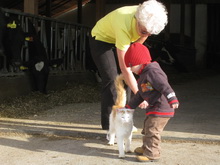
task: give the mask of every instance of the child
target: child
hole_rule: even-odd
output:
[[[166,75],[162,70],[157,62],[151,62],[151,57],[149,51],[147,47],[139,43],[133,43],[130,47],[126,53],[124,58],[126,67],[131,67],[132,72],[139,75],[138,86],[139,91],[136,94],[129,102],[125,107],[133,109],[137,107],[143,100],[147,101],[149,105],[146,109],[146,118],[144,122],[144,127],[142,132],[143,136],[143,143],[142,147],[136,148],[134,152],[140,156],[137,156],[137,160],[141,162],[158,161],[160,157],[160,153],[161,133],[168,122],[170,118],[174,116],[174,109],[177,109],[179,104],[178,100],[173,90],[169,84]]]

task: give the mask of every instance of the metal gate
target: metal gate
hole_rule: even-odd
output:
[[[88,54],[89,49],[86,40],[88,39],[90,32],[90,28],[79,24],[66,22],[50,18],[24,13],[6,9],[2,9],[5,14],[9,16],[12,14],[17,16],[21,23],[22,29],[23,27],[24,32],[27,32],[28,24],[29,19],[33,24],[37,30],[40,39],[44,46],[46,50],[48,55],[48,59],[53,60],[51,59],[63,58],[63,64],[59,67],[51,69],[51,73],[58,74],[64,74],[76,72],[85,72],[86,68],[85,63],[86,58],[86,54]],[[29,61],[29,56],[27,44],[26,42],[22,48],[21,55],[22,61]],[[0,76],[8,76],[12,75],[13,76],[23,74],[23,71],[15,71],[17,72],[7,70],[7,71],[0,70]]]

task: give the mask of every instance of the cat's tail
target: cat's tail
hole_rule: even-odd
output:
[[[124,87],[124,76],[121,74],[117,76],[114,83],[115,83],[116,90],[117,96],[115,103],[115,106],[114,104],[113,109],[117,109],[120,108],[125,107],[126,101],[126,91]]]

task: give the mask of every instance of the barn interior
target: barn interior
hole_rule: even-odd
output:
[[[219,44],[220,36],[219,28],[220,22],[220,2],[217,0],[160,0],[166,5],[168,12],[169,22],[164,31],[158,36],[153,36],[149,38],[149,44],[157,44],[158,40],[160,43],[169,42],[174,43],[180,51],[177,58],[180,62],[180,64],[184,69],[179,71],[183,71],[191,72],[202,69],[210,69],[218,71],[220,67],[220,48]],[[3,0],[0,2],[0,6],[5,12],[14,13],[26,17],[30,17],[38,20],[38,22],[43,21],[59,21],[64,22],[73,26],[79,26],[87,29],[86,34],[94,26],[97,21],[111,11],[119,7],[127,5],[136,5],[142,3],[144,0],[66,0]],[[58,78],[66,81],[70,81],[69,78],[75,80],[74,76],[70,76],[69,72],[80,75],[79,77],[84,77],[85,73],[87,73],[86,62],[81,60],[81,55],[79,61],[80,64],[79,69],[68,70],[68,65],[64,66],[64,68],[58,70],[54,69],[51,77],[58,75],[62,72],[62,76],[67,78]],[[0,73],[2,79],[1,83],[6,82],[5,77],[14,79],[16,78],[24,80],[21,73],[15,73],[10,71],[6,73],[1,70]],[[16,95],[29,92],[29,90],[18,92],[19,91],[14,92],[12,83],[11,87],[12,91],[8,95]],[[42,37],[47,34],[41,33],[42,38],[41,39],[45,46],[49,49],[48,42],[45,42],[46,38]],[[79,47],[85,47],[80,45],[80,44],[86,40],[85,36],[79,38],[82,41],[75,44]],[[48,85],[52,90],[58,87],[57,85]],[[25,84],[29,80],[26,80],[20,84]],[[85,51],[80,49],[78,53]],[[5,94],[1,94],[1,98],[5,96]],[[0,85],[4,88],[4,85]]]
[[[145,0],[0,0],[0,15],[2,10],[7,16],[16,15],[19,19],[24,32],[28,31],[27,25],[29,20],[33,22],[43,45],[48,54],[48,59],[64,58],[63,64],[58,67],[51,67],[47,86],[48,90],[47,95],[32,91],[31,83],[28,78],[29,72],[12,66],[8,69],[5,63],[6,59],[2,54],[0,44],[0,148],[1,154],[0,163],[6,165],[20,164],[24,165],[59,164],[83,164],[87,165],[98,164],[137,164],[136,155],[132,153],[126,154],[126,159],[118,159],[117,144],[115,147],[107,145],[106,136],[106,130],[101,130],[100,123],[100,82],[96,77],[94,66],[89,65],[92,61],[89,55],[87,37],[91,29],[97,21],[109,12],[119,7],[127,5],[137,5]],[[162,134],[162,152],[159,164],[168,165],[176,164],[193,165],[203,164],[219,165],[220,159],[220,113],[219,108],[220,92],[220,40],[220,0],[161,0],[166,6],[168,11],[169,23],[161,34],[157,36],[150,36],[146,42],[146,46],[151,46],[168,58],[157,59],[167,74],[171,85],[175,91],[180,102],[180,106],[175,113],[175,117],[171,119]],[[137,109],[134,116],[134,123],[139,132],[133,134],[132,150],[142,145],[142,137],[141,132],[145,116],[145,110]],[[29,59],[28,53],[29,49],[26,40],[20,55],[25,62]],[[167,48],[167,43],[172,44],[171,49]],[[172,58],[175,58],[175,63],[172,63]],[[0,20],[0,31],[1,29],[1,18]]]

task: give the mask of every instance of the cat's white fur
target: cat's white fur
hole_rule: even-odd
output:
[[[131,144],[132,138],[133,118],[133,114],[134,110],[133,109],[129,109],[123,108],[121,107],[125,107],[126,101],[126,92],[124,88],[124,86],[123,79],[124,79],[122,74],[121,74],[116,77],[115,84],[117,92],[117,98],[115,104],[112,109],[112,111],[110,115],[110,123],[108,135],[109,136],[109,140],[108,144],[110,145],[114,145],[114,141],[116,136],[119,153],[119,158],[124,158],[125,156],[125,152],[131,152],[130,146]]]

